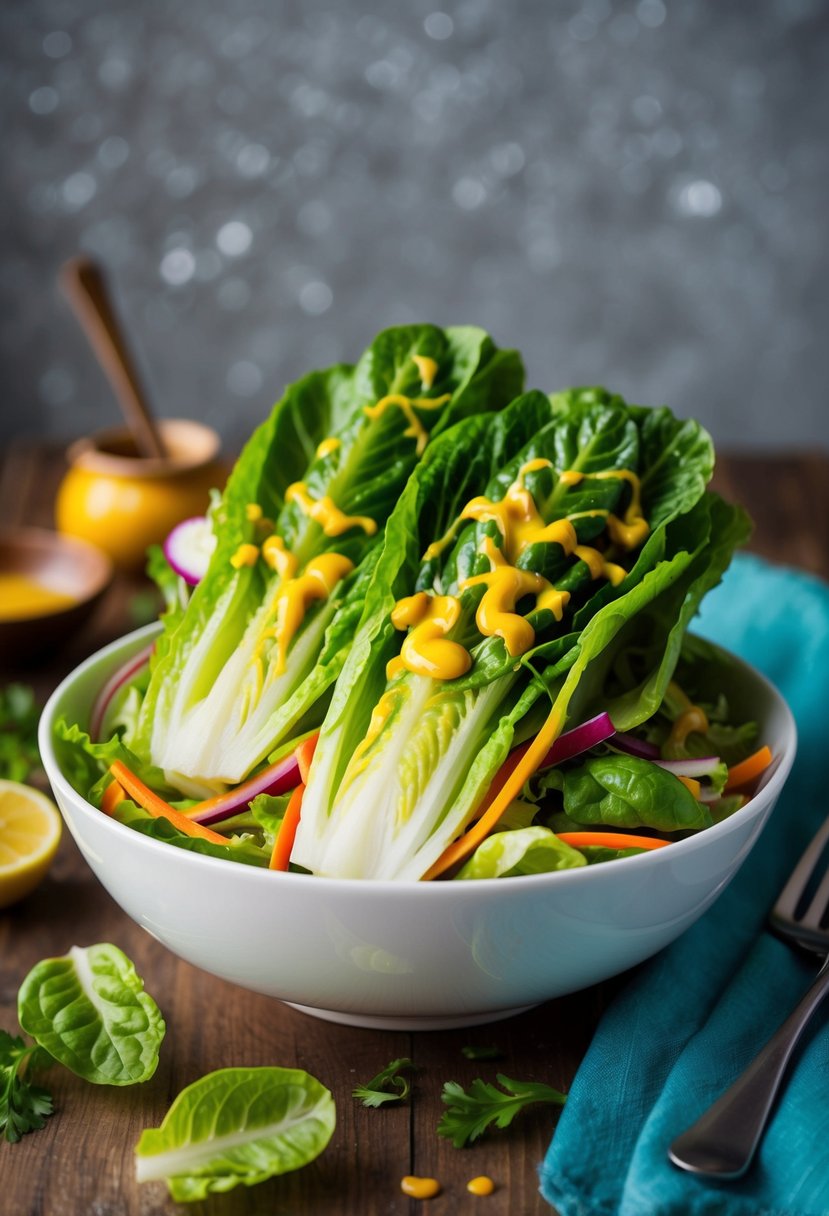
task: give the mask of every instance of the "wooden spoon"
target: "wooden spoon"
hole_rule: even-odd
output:
[[[117,317],[111,295],[101,268],[91,258],[79,256],[67,262],[61,269],[59,279],[61,287],[85,333],[96,356],[115,393],[135,442],[139,456],[164,458],[167,454],[123,331]]]

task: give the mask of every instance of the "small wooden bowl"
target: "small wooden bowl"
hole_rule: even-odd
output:
[[[112,563],[104,553],[91,544],[44,529],[22,527],[0,529],[0,572],[26,575],[52,590],[72,597],[72,602],[40,615],[0,620],[0,664],[17,667],[25,660],[53,650],[76,631],[91,613],[111,582],[113,571]]]

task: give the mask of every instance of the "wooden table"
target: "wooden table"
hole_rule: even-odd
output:
[[[549,1003],[515,1019],[465,1031],[409,1033],[352,1029],[321,1021],[217,979],[177,959],[125,916],[91,875],[67,832],[50,875],[38,893],[0,915],[0,1025],[16,1033],[16,991],[29,967],[42,958],[65,953],[71,945],[111,940],[129,954],[164,1013],[168,1028],[157,1073],[147,1084],[122,1090],[90,1085],[57,1067],[48,1075],[57,1111],[44,1128],[15,1145],[0,1144],[0,1210],[18,1216],[119,1216],[180,1211],[161,1184],[136,1185],[132,1152],[142,1128],[157,1126],[179,1089],[221,1066],[273,1064],[304,1067],[333,1091],[339,1120],[332,1143],[316,1162],[298,1172],[191,1206],[198,1214],[301,1213],[311,1216],[400,1216],[422,1210],[421,1202],[404,1197],[398,1186],[403,1174],[434,1176],[442,1182],[442,1194],[427,1205],[430,1216],[486,1212],[488,1216],[533,1216],[551,1211],[537,1192],[537,1170],[557,1120],[546,1108],[525,1111],[507,1131],[496,1133],[461,1151],[436,1135],[442,1083],[450,1078],[467,1085],[477,1074],[492,1079],[497,1071],[567,1089],[618,979]],[[829,578],[829,458],[815,454],[786,457],[731,457],[720,461],[716,483],[721,492],[744,503],[757,521],[752,550]],[[54,490],[62,471],[61,452],[45,444],[23,444],[5,453],[0,464],[0,520],[50,525]],[[44,698],[80,658],[134,625],[135,594],[146,593],[146,586],[123,579],[113,587],[95,620],[57,655],[21,672],[0,671],[0,680],[23,678]],[[408,1056],[418,1067],[411,1103],[379,1110],[365,1110],[350,1097],[352,1086],[367,1080],[392,1058]],[[499,1063],[470,1063],[460,1053],[465,1044],[496,1044],[504,1054]],[[465,1192],[468,1179],[488,1173],[498,1186],[491,1198],[476,1198]]]

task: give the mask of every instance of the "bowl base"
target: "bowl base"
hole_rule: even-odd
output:
[[[288,1007],[320,1019],[353,1027],[397,1031],[422,1031],[454,1029],[479,1025],[501,1020],[521,1014],[535,1007],[533,1004],[505,1009],[451,1016],[416,1015],[378,1016],[317,1008],[291,1002],[284,1002]]]

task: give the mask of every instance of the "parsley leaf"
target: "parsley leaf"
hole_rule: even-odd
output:
[[[363,1101],[364,1107],[375,1108],[387,1103],[406,1100],[410,1092],[410,1081],[401,1074],[402,1070],[415,1068],[413,1062],[409,1058],[394,1059],[364,1086],[358,1086],[352,1092],[352,1096]]]
[[[438,1134],[450,1139],[456,1148],[460,1148],[479,1137],[493,1121],[498,1128],[506,1128],[521,1110],[533,1103],[563,1104],[567,1096],[543,1083],[516,1081],[497,1073],[497,1080],[505,1092],[480,1079],[475,1079],[466,1091],[456,1082],[445,1082],[441,1097],[447,1107],[438,1125]]]
[[[11,683],[0,689],[0,778],[13,781],[24,782],[32,771],[40,767],[40,758],[37,743],[37,731],[39,711],[32,688],[23,684]]]
[[[502,1058],[503,1052],[496,1046],[485,1046],[467,1045],[462,1047],[461,1052],[466,1059],[474,1061],[493,1061]]]
[[[36,1044],[27,1047],[22,1038],[13,1036],[6,1031],[0,1029],[0,1131],[8,1142],[13,1143],[29,1132],[43,1127],[46,1119],[53,1111],[52,1097],[45,1089],[30,1082],[23,1075],[26,1065],[40,1050]]]

